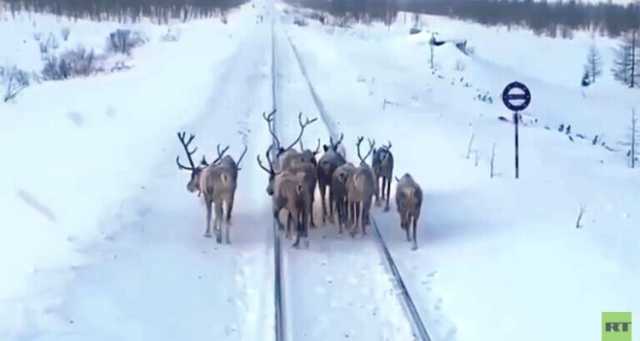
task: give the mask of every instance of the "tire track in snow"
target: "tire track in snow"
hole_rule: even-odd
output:
[[[376,245],[359,246],[355,252],[345,255],[334,262],[335,255],[345,251],[340,248],[347,248],[352,252],[358,242],[350,239],[324,242],[320,242],[325,250],[321,253],[313,253],[310,257],[319,258],[320,267],[330,268],[329,263],[341,265],[353,264],[337,271],[328,268],[326,282],[313,288],[302,289],[305,293],[290,300],[287,312],[291,312],[293,304],[301,298],[305,302],[305,296],[311,294],[312,289],[328,297],[329,305],[325,312],[334,315],[339,315],[340,308],[350,311],[350,315],[344,319],[353,322],[359,323],[360,330],[356,330],[347,326],[344,330],[342,335],[336,335],[331,337],[363,339],[380,338],[384,340],[405,339],[416,338],[416,334],[410,333],[413,327],[422,340],[430,340],[407,291],[391,257],[387,252],[378,264],[372,265],[367,252],[376,253],[379,257],[381,252],[387,250],[383,240],[378,236]],[[319,110],[323,123],[331,137],[338,138],[337,128],[333,120],[326,110],[312,83],[309,78],[303,62],[293,41],[287,35],[287,41],[302,76],[315,106]],[[289,313],[293,316],[288,318],[290,325],[287,331],[291,336],[296,335],[296,339],[314,339],[331,338],[316,331],[324,329],[337,329],[341,327],[324,314],[317,314],[313,320],[299,319],[319,326],[314,329],[304,326],[300,330],[296,322],[298,318],[295,313]],[[292,268],[296,270],[288,284],[295,287],[293,283],[304,275],[299,272],[314,271],[313,267],[305,260],[300,261],[300,257],[293,251],[286,254],[286,261],[293,264]],[[358,290],[364,294],[365,299],[359,302],[349,298],[345,299],[337,295],[327,294],[326,286],[338,286],[344,280],[343,276],[347,278],[347,289],[342,294]],[[354,310],[369,310],[371,314],[370,318],[374,319],[382,314],[382,330],[376,330],[366,323],[357,320],[355,316],[363,312],[352,314]],[[409,316],[405,315],[399,306],[399,312],[389,308],[395,304],[399,304],[394,285],[399,286]],[[387,269],[391,270],[392,279],[385,269],[383,258],[386,262]],[[376,267],[381,270],[376,274],[369,273]],[[301,281],[304,287],[310,282],[305,279]],[[329,239],[325,229],[323,239]],[[289,298],[294,288],[288,288]],[[408,332],[402,328],[406,322],[405,327],[410,326]],[[374,288],[365,286],[374,282]],[[405,321],[397,320],[398,315],[403,315],[400,319]],[[276,233],[275,238],[279,243],[279,237]],[[316,239],[312,238],[312,242],[317,244]],[[359,272],[355,271],[357,267],[361,267]],[[359,287],[364,282],[365,288]],[[372,305],[371,297],[375,298]],[[374,302],[383,303],[379,306]],[[274,63],[276,53],[274,48]],[[389,320],[393,321],[389,326]],[[371,240],[369,236],[365,239]]]

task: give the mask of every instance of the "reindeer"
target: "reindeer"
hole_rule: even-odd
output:
[[[364,138],[360,136],[357,143],[358,156],[361,162],[359,167],[355,169],[352,175],[347,182],[348,201],[351,206],[352,226],[352,236],[356,235],[358,224],[361,227],[363,235],[366,235],[366,226],[370,224],[370,209],[372,205],[372,198],[376,192],[376,187],[375,176],[370,166],[366,163],[366,159],[371,155],[375,145],[375,141],[369,140],[369,152],[363,157],[361,153],[361,144]]]
[[[299,152],[292,148],[299,143],[304,148],[301,141],[306,127],[317,121],[317,118],[304,120],[301,112],[298,116],[298,122],[300,127],[300,131],[296,139],[288,147],[283,148],[279,140],[275,131],[275,111],[268,115],[262,114],[267,124],[274,143],[270,149],[275,150],[277,159],[275,168],[277,172],[287,171],[294,173],[304,172],[304,181],[306,189],[310,194],[310,200],[308,203],[308,216],[310,227],[316,226],[313,216],[314,195],[317,182],[317,174],[315,156],[315,152],[309,151]]]
[[[185,166],[180,163],[179,156],[175,160],[180,169],[191,171],[191,178],[186,188],[192,193],[199,192],[198,196],[202,195],[206,210],[206,226],[205,237],[211,238],[211,227],[212,205],[215,205],[216,216],[215,217],[214,228],[216,232],[216,239],[218,243],[222,243],[222,223],[224,215],[223,208],[223,204],[226,204],[226,219],[225,240],[227,244],[230,244],[230,236],[229,227],[237,182],[237,175],[239,170],[239,166],[247,151],[246,146],[237,163],[229,156],[224,156],[229,147],[221,150],[219,144],[217,148],[218,156],[212,163],[207,162],[204,156],[199,166],[195,166],[192,157],[198,148],[189,151],[189,147],[196,136],[191,135],[189,140],[185,140],[186,132],[178,133],[179,139],[189,160],[190,166]]]
[[[335,143],[331,137],[330,140],[330,145],[323,145],[324,153],[320,159],[317,166],[318,182],[321,197],[322,211],[322,222],[326,223],[327,212],[326,201],[326,191],[328,186],[330,188],[329,199],[329,218],[332,222],[334,214],[333,212],[334,202],[334,198],[331,193],[333,193],[331,190],[333,179],[333,175],[338,167],[345,164],[346,162],[345,158],[338,152],[338,148],[343,140],[344,136],[342,133],[340,137]]]
[[[352,163],[344,163],[335,169],[332,175],[330,191],[330,198],[331,212],[333,212],[333,205],[335,205],[338,218],[339,233],[342,235],[343,227],[346,227],[349,220],[349,209],[347,187],[347,183],[351,177],[356,168]]]
[[[396,189],[396,202],[397,208],[401,221],[401,226],[406,232],[407,241],[413,242],[412,250],[417,250],[417,225],[420,215],[423,198],[423,194],[420,187],[409,174],[405,174],[401,179],[396,178],[398,183]],[[413,230],[410,231],[412,226]]]
[[[376,204],[380,206],[380,199],[387,200],[384,209],[385,212],[389,211],[389,207],[391,184],[393,176],[394,158],[390,150],[392,146],[391,142],[373,151],[372,166],[376,176],[376,181],[378,188],[380,188],[380,179],[382,179],[382,188],[376,191]]]
[[[300,240],[304,237],[307,247],[309,243],[307,223],[311,199],[311,195],[305,183],[305,172],[300,172],[296,173],[286,170],[275,172],[269,149],[265,154],[268,164],[268,168],[263,164],[259,154],[257,157],[258,165],[269,174],[269,180],[267,188],[267,193],[272,197],[273,207],[273,217],[276,221],[280,230],[284,230],[285,228],[280,219],[280,211],[286,210],[286,237],[291,239],[291,233],[292,225],[296,226],[296,239],[292,247],[299,247]]]

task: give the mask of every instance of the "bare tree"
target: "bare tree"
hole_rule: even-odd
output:
[[[584,67],[585,69],[585,74],[588,75],[589,83],[592,84],[596,82],[596,79],[600,77],[602,73],[602,58],[600,53],[595,44],[590,46],[587,55],[587,59],[586,63]]]
[[[635,110],[632,110],[632,115],[629,135],[628,136],[628,140],[621,144],[629,147],[627,154],[629,160],[629,164],[631,168],[635,168],[639,156],[638,154],[638,150],[640,147],[640,133],[638,125],[638,118]]]
[[[615,79],[623,83],[631,88],[634,88],[640,85],[640,43],[637,28],[624,34],[621,43],[614,53],[616,54],[612,71]]]

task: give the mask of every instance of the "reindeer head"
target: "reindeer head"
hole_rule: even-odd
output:
[[[338,153],[338,149],[342,142],[344,138],[344,134],[341,134],[338,140],[336,141],[335,142],[331,136],[330,139],[330,144],[328,145],[323,145],[323,149],[325,153],[331,151]]]
[[[374,168],[381,165],[384,160],[388,158],[391,154],[390,150],[392,146],[391,142],[389,141],[388,145],[384,145],[379,148],[374,148],[373,150],[372,165]]]
[[[176,162],[179,168],[179,169],[186,170],[191,172],[190,180],[187,185],[187,191],[194,193],[200,190],[200,177],[203,170],[210,166],[204,155],[198,167],[195,164],[192,157],[197,152],[197,146],[190,150],[190,146],[195,138],[195,134],[190,134],[189,140],[186,140],[186,132],[178,132],[177,135],[189,161],[189,166],[186,166],[181,163],[178,155],[176,158]],[[228,149],[228,147],[221,151],[219,144],[218,146],[218,157],[211,165],[218,163]]]
[[[316,148],[315,150],[305,149],[303,144],[301,140],[300,142],[301,154],[301,162],[305,162],[313,164],[315,166],[317,166],[317,161],[316,157],[319,153],[321,144],[320,139],[318,139],[318,143]]]

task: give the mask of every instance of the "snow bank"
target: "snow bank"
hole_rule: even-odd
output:
[[[6,163],[0,178],[0,204],[2,208],[0,248],[0,278],[7,279],[0,282],[0,339],[28,335],[40,321],[34,320],[34,316],[46,316],[48,307],[59,302],[58,290],[68,281],[71,274],[63,270],[89,262],[78,251],[121,227],[105,219],[117,213],[124,198],[145,191],[147,173],[163,155],[162,142],[175,139],[175,128],[198,114],[199,105],[209,94],[210,82],[217,72],[216,65],[230,56],[242,31],[241,26],[254,19],[252,13],[232,15],[227,26],[216,20],[196,21],[178,26],[182,34],[178,42],[167,43],[158,38],[167,28],[146,23],[135,25],[135,29],[144,31],[152,39],[148,44],[135,50],[131,58],[135,67],[128,72],[57,82],[47,82],[27,88],[14,102],[0,104],[0,143]],[[0,22],[0,45],[17,47],[13,49],[2,49],[0,60],[4,63],[14,63],[25,69],[40,70],[39,50],[32,36],[35,31],[58,34],[63,27],[71,27],[69,42],[61,42],[60,49],[81,44],[87,47],[103,48],[107,34],[120,25],[116,23],[95,23],[81,20],[72,22],[51,16],[24,14],[13,19],[6,17]],[[36,276],[49,272],[50,276]]]

